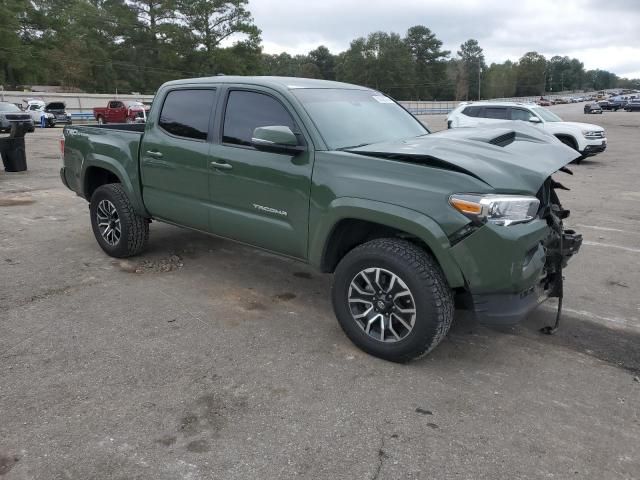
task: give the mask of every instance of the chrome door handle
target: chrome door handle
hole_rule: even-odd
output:
[[[154,158],[162,158],[163,156],[162,152],[154,151],[147,150],[146,152],[146,156],[147,155]]]
[[[211,163],[210,161],[210,166],[217,169],[224,169],[229,170],[233,168],[231,164],[224,162],[220,162],[212,161]]]

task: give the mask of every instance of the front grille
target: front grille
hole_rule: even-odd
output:
[[[7,120],[12,121],[20,121],[29,120],[30,118],[31,117],[27,114],[6,114],[5,116]]]

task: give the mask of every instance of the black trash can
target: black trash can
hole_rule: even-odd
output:
[[[25,143],[25,134],[29,126],[28,122],[20,121],[12,121],[10,136],[5,138],[0,138],[0,151],[5,171],[10,172],[19,172],[26,171],[27,167]]]

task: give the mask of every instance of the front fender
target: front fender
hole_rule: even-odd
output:
[[[428,246],[435,257],[444,273],[451,288],[464,287],[464,279],[460,270],[450,253],[450,241],[437,223],[427,216],[416,211],[392,204],[358,198],[346,197],[341,197],[333,200],[322,213],[310,219],[309,244],[309,262],[318,268],[321,266],[326,244],[329,240],[334,228],[341,220],[352,219],[372,222],[403,231],[420,239]]]

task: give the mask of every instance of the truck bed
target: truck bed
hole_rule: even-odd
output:
[[[139,162],[139,153],[140,145],[145,128],[145,124],[109,124],[105,125],[81,125],[67,126],[64,130],[65,144],[64,167],[62,171],[63,181],[68,187],[79,195],[86,198],[88,186],[83,184],[82,179],[86,177],[87,164],[92,166],[88,168],[104,168],[112,172],[116,172],[121,182],[126,185],[135,196],[132,200],[141,207],[141,195]]]

